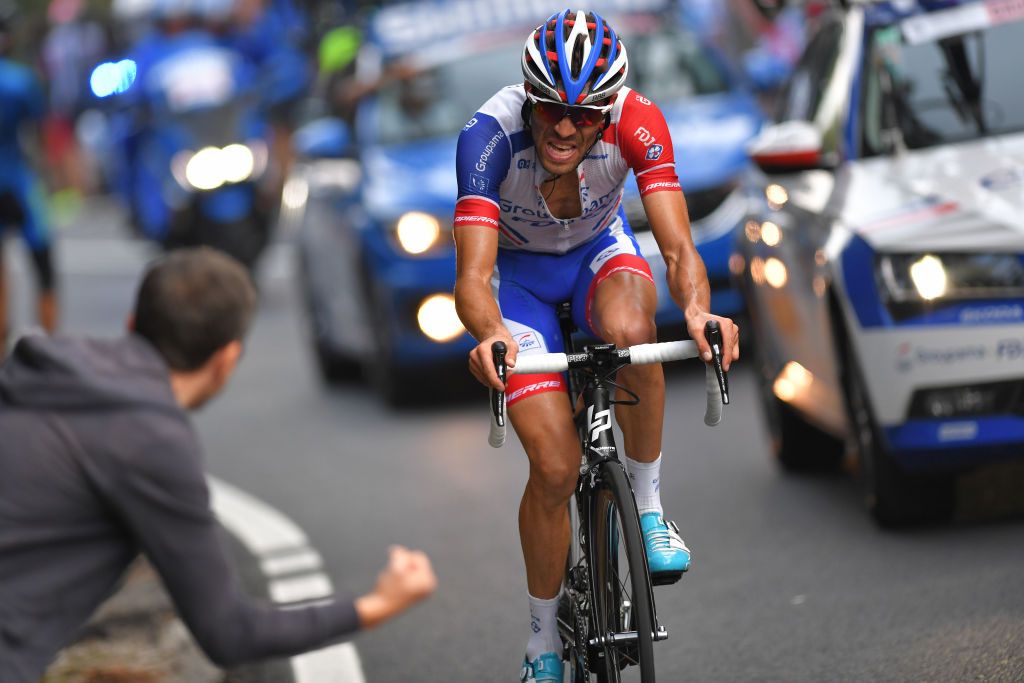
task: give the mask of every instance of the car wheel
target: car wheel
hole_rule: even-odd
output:
[[[373,296],[371,310],[375,351],[371,357],[370,363],[364,370],[370,384],[381,398],[391,407],[401,407],[410,405],[417,400],[418,382],[412,370],[405,370],[394,362],[393,341],[389,323],[385,318],[387,307],[379,302],[379,297]]]
[[[904,471],[894,459],[886,447],[877,424],[872,414],[864,383],[850,344],[843,340],[843,377],[850,423],[860,460],[860,475],[863,483],[865,504],[870,514],[880,526],[887,528],[944,521],[951,517],[955,503],[954,478],[949,475],[913,475]]]
[[[828,473],[840,470],[845,450],[843,442],[830,436],[799,417],[795,410],[774,395],[764,360],[759,358],[758,384],[765,417],[770,434],[772,451],[777,461],[785,471],[793,473]]]
[[[339,352],[329,341],[317,321],[320,308],[308,276],[303,274],[301,287],[310,339],[310,343],[321,379],[330,386],[360,379],[362,372],[362,365],[356,360]],[[300,251],[300,272],[304,274],[309,273],[308,257]]]

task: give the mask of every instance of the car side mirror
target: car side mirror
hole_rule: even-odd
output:
[[[747,146],[748,154],[754,163],[767,173],[789,173],[834,167],[833,155],[824,153],[821,131],[810,122],[795,120],[768,126],[750,141]]]
[[[352,156],[353,152],[352,138],[349,126],[340,119],[332,117],[324,117],[310,121],[296,130],[293,137],[293,147],[297,155],[304,158],[340,158]]]

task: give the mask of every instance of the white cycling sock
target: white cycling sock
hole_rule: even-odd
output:
[[[561,594],[561,589],[558,595],[550,599],[540,599],[528,594],[531,617],[531,635],[526,648],[526,659],[531,662],[541,655],[547,652],[554,652],[561,655],[562,645],[557,625],[557,614],[558,604]]]
[[[626,468],[634,493],[640,514],[655,511],[663,515],[663,510],[660,495],[660,468],[662,457],[660,452],[658,458],[652,462],[646,463],[636,461],[626,456]]]

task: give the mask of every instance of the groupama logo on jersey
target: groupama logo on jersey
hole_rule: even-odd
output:
[[[646,160],[657,160],[661,157],[664,147],[660,144],[655,143],[650,146],[647,151],[646,156]]]

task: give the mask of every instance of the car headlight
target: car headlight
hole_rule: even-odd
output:
[[[959,302],[972,300],[1018,298],[1024,297],[1024,264],[1018,254],[953,253],[919,254],[887,254],[880,256],[878,263],[878,278],[891,310],[897,318],[904,318],[921,311],[923,306],[944,302]]]
[[[466,330],[457,314],[454,298],[449,294],[435,294],[424,300],[420,305],[417,311],[417,322],[422,332],[431,339],[438,342],[448,342],[460,336]]]
[[[172,161],[172,173],[179,184],[186,190],[210,191],[227,184],[241,183],[259,176],[265,170],[267,162],[267,150],[265,144],[260,141],[253,141],[248,144],[234,143],[221,148],[213,146],[205,147],[196,152],[185,150],[176,154]]]
[[[394,224],[394,236],[400,248],[409,255],[424,255],[449,240],[450,231],[442,229],[441,221],[436,217],[426,213],[414,211],[403,214]]]

